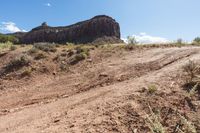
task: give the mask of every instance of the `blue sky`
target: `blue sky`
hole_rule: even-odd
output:
[[[185,40],[191,40],[195,37],[200,35],[200,10],[199,6],[200,4],[200,0],[1,0],[0,9],[0,32],[6,33],[11,29],[15,31],[22,30],[28,31],[46,21],[50,26],[67,25],[75,23],[79,21],[88,19],[96,15],[105,14],[113,17],[116,21],[120,23],[121,29],[121,33],[123,38],[129,35],[135,35],[141,37],[143,36],[148,37],[161,37],[170,40],[175,40],[178,38],[182,38]]]

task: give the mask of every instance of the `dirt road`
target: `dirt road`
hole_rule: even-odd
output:
[[[200,47],[174,47],[172,48],[160,48],[138,49],[126,52],[115,51],[112,53],[106,55],[100,54],[95,54],[95,50],[91,55],[91,61],[86,61],[72,67],[70,72],[64,73],[57,75],[39,75],[27,80],[14,80],[2,81],[1,85],[5,85],[5,89],[0,90],[0,132],[3,133],[73,133],[92,133],[96,132],[101,133],[118,133],[143,132],[147,130],[144,119],[146,113],[144,109],[144,105],[141,101],[143,94],[140,92],[149,85],[155,84],[160,92],[167,94],[183,91],[181,87],[183,81],[180,77],[182,72],[182,66],[190,60],[195,60],[199,61],[200,57]],[[196,114],[199,118],[199,109]]]

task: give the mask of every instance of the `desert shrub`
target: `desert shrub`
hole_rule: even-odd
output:
[[[157,89],[156,85],[149,85],[148,88],[148,93],[151,94],[155,93],[157,90]]]
[[[17,49],[17,47],[13,45],[10,47],[11,52],[12,51],[13,51]]]
[[[6,72],[17,70],[25,66],[28,66],[30,62],[30,58],[26,55],[21,55],[23,56],[20,56],[12,60],[6,65],[4,69],[5,69],[5,73]]]
[[[194,95],[195,97],[195,95],[197,92],[199,85],[200,84],[197,84],[193,86],[189,91],[187,96],[185,97],[191,99]]]
[[[55,44],[55,47],[59,48],[61,46],[59,44]]]
[[[178,40],[174,43],[174,45],[179,47],[186,46],[188,44],[182,40],[184,39],[178,38],[180,39],[176,39]]]
[[[61,71],[65,71],[69,70],[69,66],[67,64],[61,63],[60,66]]]
[[[192,122],[188,121],[185,117],[178,113],[177,114],[181,120],[180,122],[182,126],[183,124],[184,129],[179,129],[181,128],[177,129],[182,133],[197,133],[197,131],[195,127]]]
[[[35,45],[34,43],[34,48],[36,48],[42,51],[47,52],[56,52],[57,50],[55,44],[43,43],[36,43]]]
[[[73,49],[77,46],[73,43],[71,43],[67,42],[66,44],[66,48],[69,49]]]
[[[147,115],[147,119],[146,120],[147,124],[150,129],[152,133],[165,133],[165,129],[161,122],[162,120],[159,112],[153,112],[152,108],[149,106],[150,113],[151,114]]]
[[[67,52],[63,52],[60,54],[62,57],[65,57],[69,54]]]
[[[82,46],[79,46],[74,49],[75,50],[68,51],[68,56],[71,56],[69,60],[69,64],[72,65],[74,65],[81,61],[85,59],[89,56],[89,53],[90,49],[86,47]]]
[[[74,47],[75,45],[75,44],[70,42],[66,42],[66,45]]]
[[[33,68],[27,68],[21,73],[21,77],[30,77],[33,70],[31,69]]]
[[[101,45],[98,44],[94,44],[94,47],[97,48]]]
[[[53,58],[53,61],[61,61],[61,56],[62,55],[58,54]]]
[[[3,43],[9,42],[16,43],[18,42],[18,39],[15,37],[11,35],[6,35],[0,34],[0,42]]]
[[[130,44],[126,44],[128,45],[125,45],[124,49],[125,47],[125,50],[131,51],[135,49],[135,46]]]
[[[72,49],[70,49],[66,52],[68,53],[68,57],[70,57],[75,54],[75,51]]]
[[[177,39],[177,42],[175,43],[179,44],[183,44],[183,40],[181,38]]]
[[[127,39],[127,43],[131,45],[135,45],[139,42],[137,42],[135,37],[133,36],[128,36]]]
[[[77,54],[78,54],[82,53],[87,55],[88,57],[89,53],[89,48],[87,48],[83,46],[82,47],[80,46],[75,48]]]
[[[28,51],[29,54],[34,54],[39,52],[39,49],[38,49],[34,47],[33,47],[29,50]]]
[[[200,64],[199,64],[195,62],[190,60],[187,64],[183,66],[183,69],[186,73],[186,85],[189,85],[193,87],[189,88],[189,96],[187,97],[191,98],[194,94],[195,95],[198,90],[200,93],[200,85],[199,87],[200,83]]]
[[[69,63],[70,65],[74,65],[83,60],[87,58],[87,55],[84,53],[80,53],[78,54],[77,54],[73,56],[69,59]]]
[[[148,105],[149,107],[150,112],[151,113],[147,114],[146,119],[145,119],[148,126],[151,131],[151,133],[166,133],[167,126],[166,128],[165,126],[167,125],[162,124],[164,119],[160,116],[163,116],[161,115],[161,111],[157,109],[156,110],[156,111],[152,109],[150,105]],[[197,133],[196,126],[195,128],[194,124],[187,119],[178,112],[172,109],[172,113],[173,111],[175,116],[176,117],[180,120],[175,124],[177,125],[173,131],[173,133]]]
[[[47,57],[44,53],[40,52],[36,54],[34,59],[38,60],[43,59]]]
[[[194,76],[198,74],[200,69],[198,64],[193,61],[189,60],[188,63],[183,66],[184,71],[186,72],[188,77],[189,77],[189,82],[193,82],[191,81],[196,77]]]
[[[0,43],[0,49],[10,48],[13,44],[12,42],[8,42],[4,43]]]
[[[83,60],[87,58],[89,55],[90,48],[89,48],[85,46],[77,46],[75,47],[70,49],[66,51],[66,50],[61,53],[62,54],[57,54],[53,59],[53,61],[61,62],[60,68],[64,70],[66,66],[65,66],[67,63],[67,67],[68,69],[68,65],[74,65]],[[68,62],[66,63],[62,64],[64,63],[62,62]]]
[[[191,45],[196,46],[200,46],[200,42],[196,42],[194,40],[191,44]]]

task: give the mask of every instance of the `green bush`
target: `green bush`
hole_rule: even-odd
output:
[[[193,41],[193,42],[200,43],[200,37],[196,37]]]
[[[9,42],[16,43],[18,42],[18,39],[15,37],[11,35],[6,35],[0,34],[0,42],[3,43]]]
[[[179,44],[183,44],[183,39],[179,38],[179,40],[178,38],[176,43]]]
[[[10,48],[13,44],[12,42],[8,42],[4,43],[0,43],[0,49]]]
[[[21,74],[22,77],[30,77],[33,70],[30,68],[26,68]]]
[[[157,90],[157,89],[156,85],[149,85],[148,88],[148,93],[150,94],[154,94]]]
[[[139,42],[136,41],[136,38],[132,36],[128,36],[127,38],[128,44],[135,45]]]
[[[89,53],[90,49],[86,47],[82,46],[79,46],[77,47],[73,50],[68,50],[68,55],[70,58],[68,63],[71,65],[74,65],[81,61],[85,59],[89,56]]]

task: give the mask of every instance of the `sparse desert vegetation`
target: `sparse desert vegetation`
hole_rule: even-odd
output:
[[[27,66],[30,62],[30,60],[28,56],[26,55],[21,55],[17,57],[16,57],[9,62],[5,67],[5,71],[13,71],[19,69],[24,66]]]
[[[6,35],[0,34],[0,43],[8,43],[6,42],[17,43],[18,41],[19,40],[15,37],[11,35]]]
[[[57,51],[56,46],[55,44],[43,43],[37,43],[32,46],[36,49],[38,49],[45,52],[56,52]]]
[[[3,50],[4,49],[11,48],[12,45],[13,47],[13,43],[9,42],[5,42],[7,43],[0,43],[0,49]]]

